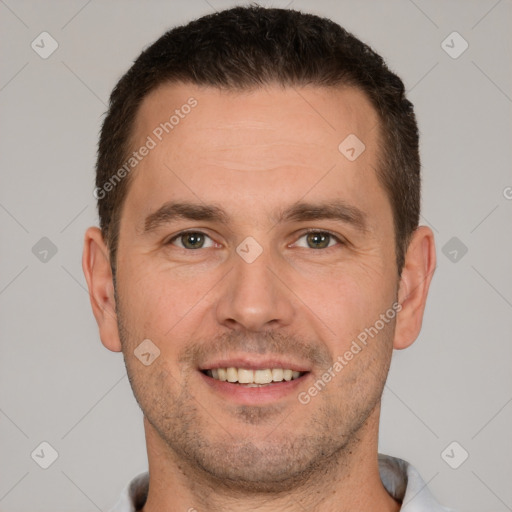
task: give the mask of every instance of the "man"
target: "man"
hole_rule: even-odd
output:
[[[101,227],[86,230],[83,265],[102,342],[111,351],[122,351],[133,392],[143,412],[150,472],[136,477],[123,494],[114,511],[402,511],[442,511],[413,467],[404,461],[377,453],[380,403],[393,349],[407,348],[418,336],[435,261],[433,233],[419,224],[420,184],[417,125],[402,83],[370,48],[329,20],[291,10],[238,7],[201,18],[169,32],[144,51],[114,89],[99,143],[96,189]]]

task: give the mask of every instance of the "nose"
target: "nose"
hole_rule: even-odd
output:
[[[264,251],[257,259],[249,263],[235,253],[232,257],[232,268],[224,280],[219,291],[216,313],[218,322],[230,328],[257,332],[290,325],[294,315],[294,308],[292,300],[293,294],[287,286],[285,277],[272,262],[268,251]]]

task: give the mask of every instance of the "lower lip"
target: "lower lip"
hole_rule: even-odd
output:
[[[215,392],[220,395],[225,399],[244,405],[272,403],[284,398],[288,398],[294,394],[296,395],[299,387],[303,385],[309,374],[308,373],[296,379],[288,381],[284,381],[257,387],[249,387],[225,381],[221,381],[208,376],[199,371],[200,376],[207,385]]]

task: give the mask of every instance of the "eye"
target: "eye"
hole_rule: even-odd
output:
[[[201,232],[190,231],[188,232],[183,232],[170,239],[167,243],[171,245],[175,245],[181,248],[194,250],[195,249],[200,249],[204,248],[213,247],[214,243],[212,239],[207,235]]]
[[[323,249],[342,243],[340,239],[332,234],[328,232],[322,231],[311,231],[301,236],[298,240],[294,245],[296,246],[309,248],[314,249]],[[301,240],[305,240],[305,242],[301,242]]]

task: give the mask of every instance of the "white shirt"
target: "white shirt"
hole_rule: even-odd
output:
[[[404,460],[379,453],[379,467],[380,475],[383,485],[391,496],[402,503],[401,512],[453,512],[453,510],[443,507],[435,500],[421,477],[415,468]],[[149,483],[149,473],[145,472],[138,475],[131,481],[123,491],[116,505],[108,512],[139,512],[146,502]]]

